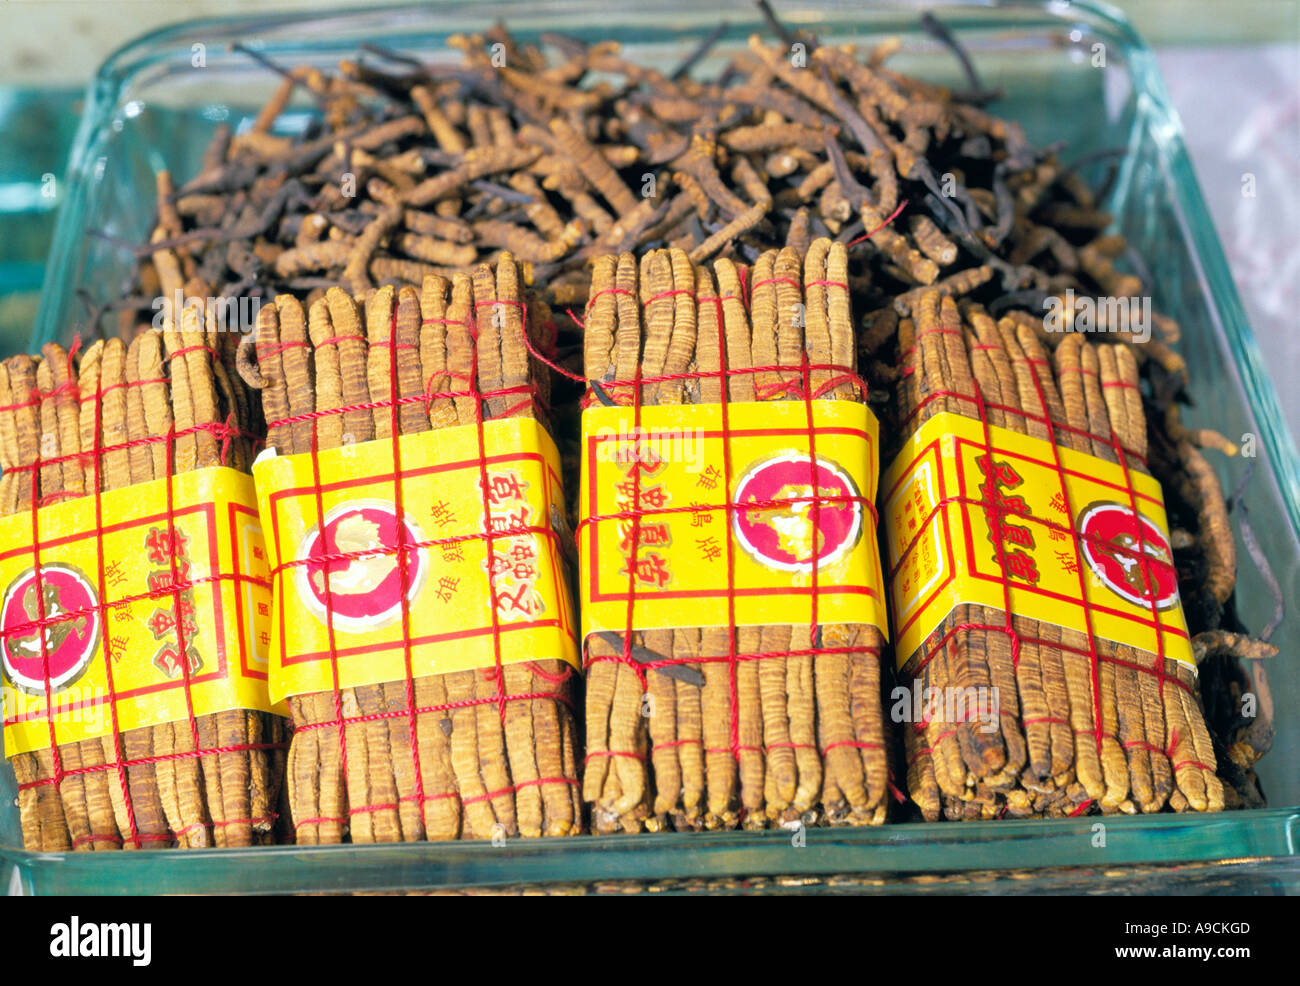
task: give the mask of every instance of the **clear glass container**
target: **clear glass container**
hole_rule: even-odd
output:
[[[1300,889],[1300,718],[1300,670],[1294,665],[1300,622],[1288,617],[1273,638],[1283,653],[1268,668],[1277,717],[1275,746],[1258,768],[1271,808],[1216,814],[1105,818],[1105,848],[1095,846],[1094,819],[888,825],[872,829],[809,830],[803,848],[785,830],[512,841],[504,847],[470,842],[57,855],[22,851],[11,769],[0,767],[0,882],[14,892],[250,892],[335,891],[524,884],[690,892],[735,888],[737,878],[758,878],[766,887],[822,889],[1003,892],[1103,889],[1125,872],[1157,889],[1182,872],[1183,888]],[[1006,91],[995,112],[1019,120],[1035,143],[1068,142],[1065,160],[1114,146],[1126,149],[1109,206],[1154,276],[1154,305],[1180,321],[1195,403],[1184,419],[1237,436],[1256,435],[1256,458],[1213,459],[1228,490],[1254,468],[1243,502],[1288,602],[1300,596],[1300,465],[1188,159],[1181,132],[1150,51],[1114,9],[1095,3],[1047,2],[934,8],[972,51],[986,83]],[[216,123],[247,126],[279,78],[231,45],[248,44],[282,64],[333,65],[363,42],[382,44],[432,60],[459,61],[443,40],[454,32],[485,29],[499,17],[525,40],[547,30],[623,42],[632,58],[671,67],[724,17],[731,26],[700,71],[707,72],[764,25],[746,0],[698,5],[648,0],[620,6],[585,2],[433,4],[303,16],[232,18],[195,22],[155,32],[112,55],[93,81],[74,151],[33,343],[71,335],[94,301],[116,294],[129,271],[129,246],[146,238],[154,207],[153,174],[165,167],[181,180],[193,174]],[[868,44],[891,34],[904,40],[893,66],[936,82],[962,85],[953,55],[920,30],[918,7],[812,1],[781,4],[783,17],[826,41]],[[1272,597],[1242,549],[1236,604],[1245,625],[1260,629],[1271,619]],[[302,124],[310,107],[294,105],[278,126],[285,133]]]

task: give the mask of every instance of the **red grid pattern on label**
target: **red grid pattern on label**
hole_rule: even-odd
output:
[[[586,491],[588,512],[579,524],[579,530],[605,522],[631,521],[636,524],[647,518],[707,513],[720,509],[728,510],[728,520],[734,503],[717,506],[639,506],[626,511],[599,512],[593,489]],[[819,489],[817,495],[753,499],[746,501],[745,509],[754,511],[809,504],[818,512],[823,505],[843,505],[860,508],[870,518],[873,530],[878,527],[877,505],[869,498],[861,495],[839,495]],[[799,437],[812,435],[812,429],[751,429],[732,431],[724,427],[723,431],[698,431],[697,438],[721,438],[729,452],[732,438],[744,436]],[[730,581],[716,591],[699,592],[663,590],[656,594],[661,598],[678,598],[759,595],[770,590],[760,588],[748,589],[735,586]],[[598,600],[626,600],[629,593],[614,590],[602,591],[600,570],[596,563],[598,540],[593,536],[588,554],[591,562],[592,598]],[[874,590],[866,586],[817,586],[814,574],[814,584],[805,588],[791,587],[789,593],[815,597],[821,593],[845,593],[870,596],[875,595]],[[817,430],[823,435],[836,434],[860,437],[870,446],[873,438],[861,429],[823,427]],[[646,377],[643,384],[700,376],[700,373],[669,376]],[[805,361],[805,366],[786,368],[803,376],[815,369],[826,369],[830,367],[815,367]],[[592,436],[584,450],[584,455],[595,457],[599,440]],[[814,440],[810,439],[809,468],[812,473],[816,459]],[[759,367],[745,373],[773,372],[780,367]],[[636,473],[638,483],[641,470],[638,466]],[[634,425],[640,426],[638,414]]]
[[[495,575],[488,576],[494,665],[474,672],[494,685],[495,695],[426,705],[416,702],[412,648],[417,642],[411,633],[410,552],[475,541],[486,547],[488,570],[492,573],[496,541],[527,535],[547,538],[560,556],[559,537],[548,523],[513,525],[459,536],[411,541],[406,536],[406,506],[403,499],[399,411],[405,404],[422,403],[427,411],[436,399],[468,399],[474,404],[478,454],[475,460],[484,518],[491,517],[488,468],[493,462],[518,458],[487,455],[484,406],[490,398],[518,398],[495,417],[507,418],[534,407],[545,416],[549,410],[535,383],[484,390],[478,386],[476,371],[465,373],[447,370],[452,389],[435,389],[433,377],[425,383],[425,393],[413,396],[398,396],[394,385],[392,397],[291,416],[267,423],[269,428],[303,422],[311,422],[312,492],[318,524],[325,515],[323,496],[328,487],[321,475],[318,456],[318,426],[320,419],[357,411],[387,410],[390,416],[396,541],[368,551],[325,551],[281,562],[271,570],[272,579],[293,566],[340,562],[382,554],[395,556],[399,570],[401,639],[405,707],[383,712],[351,715],[344,712],[339,660],[349,652],[338,646],[331,580],[323,579],[328,650],[333,716],[323,722],[295,723],[295,733],[331,729],[337,737],[343,776],[349,777],[347,727],[370,722],[406,719],[409,750],[392,752],[393,757],[409,755],[415,779],[414,793],[395,802],[355,804],[349,796],[346,816],[294,817],[295,826],[348,823],[353,816],[396,810],[402,802],[418,805],[453,798],[461,807],[544,784],[578,785],[575,777],[547,776],[520,782],[466,798],[458,792],[427,793],[417,724],[419,716],[494,705],[503,723],[510,703],[548,700],[577,713],[566,687],[574,673],[568,666],[556,675],[534,661],[523,665],[554,689],[534,692],[511,692],[506,688],[501,639],[512,627],[502,627],[498,612],[500,598]],[[519,311],[523,319],[523,336],[530,353],[541,362],[554,365],[535,349],[528,335],[528,306],[519,300],[493,299],[476,303],[468,319],[422,319],[423,324],[453,325],[467,329],[475,349],[469,365],[478,366],[479,309],[506,305]],[[385,346],[389,352],[389,380],[398,380],[397,352],[402,346],[386,340],[368,344]],[[259,359],[286,348],[308,343],[282,343],[258,349]],[[394,307],[390,323],[391,339],[397,335],[397,311]],[[537,621],[527,626],[558,625],[558,621]],[[316,348],[339,341],[328,339],[315,343]],[[327,537],[322,535],[321,546],[328,548]]]
[[[486,535],[474,533],[408,540],[371,549],[350,551],[316,551],[296,559],[285,548],[279,527],[279,514],[273,511],[271,538],[277,549],[278,563],[269,569],[272,579],[287,571],[319,565],[334,565],[354,559],[386,556],[401,557],[400,565],[407,566],[410,552],[482,542]],[[361,645],[319,652],[287,653],[286,624],[293,616],[282,608],[276,613],[284,665],[333,659],[388,649],[389,644]],[[404,631],[402,648],[425,643],[487,635],[495,638],[513,631],[544,627],[561,627],[559,617],[537,620],[517,620],[504,627],[415,637]],[[502,525],[493,535],[494,539],[531,535],[550,539],[557,549],[551,553],[553,574],[558,582],[563,576],[558,567],[558,536],[548,523]],[[333,483],[315,482],[307,487],[278,490],[268,498],[273,507],[281,501],[308,493],[314,496],[343,489],[373,485],[371,478],[359,477]],[[547,471],[550,467],[543,456],[523,452],[481,456],[473,463],[477,468],[531,460]],[[417,469],[401,470],[397,473],[405,478],[460,470],[465,463],[453,462]],[[452,392],[431,394],[429,399],[452,396]],[[360,409],[356,404],[350,406],[335,413]],[[458,396],[468,396],[467,392],[456,391]],[[377,406],[388,407],[389,402],[380,402]],[[278,422],[284,424],[306,416]],[[556,490],[560,480],[548,472],[554,478]],[[404,509],[399,508],[399,517],[404,516]],[[495,391],[483,396],[497,396]]]
[[[947,510],[953,506],[993,510],[1003,517],[1012,512],[982,498],[946,492],[945,476],[939,475],[941,494],[931,510],[923,519],[902,552],[899,560],[886,574],[891,581],[903,568],[907,559],[932,527],[948,516]],[[1075,538],[1079,543],[1104,547],[1148,564],[1150,556],[1140,556],[1139,550],[1104,543],[1099,535],[1083,532],[1072,526],[1029,514],[1015,512],[1016,521],[1038,526],[1048,532]],[[967,510],[960,510],[965,537],[961,541],[967,568],[960,577],[1005,585],[1005,574],[993,576],[977,570],[975,547],[977,540],[972,531]],[[921,611],[958,577],[950,553],[945,576],[916,607],[911,616],[898,627],[901,634],[921,616]],[[1169,634],[1186,638],[1185,633],[1162,622],[1134,617],[1127,612],[1090,601],[1088,605],[1095,611],[1118,615]],[[1094,484],[1110,486],[1130,499],[1133,507],[1141,500],[1149,505],[1162,506],[1159,501],[1128,486],[1114,486],[1086,476]],[[1035,585],[1018,582],[1015,587],[1017,592],[1071,603],[1076,598],[1045,590]],[[1057,467],[1051,463],[996,446],[990,450],[999,456]],[[957,479],[960,487],[969,489],[965,473],[965,461],[958,456]],[[974,444],[958,437],[957,447],[988,448],[983,444]],[[1074,470],[1058,469],[1061,476],[1083,476]],[[937,449],[937,443],[931,443],[921,454]],[[886,500],[896,491],[896,487],[885,493]],[[956,395],[935,393],[934,398]]]

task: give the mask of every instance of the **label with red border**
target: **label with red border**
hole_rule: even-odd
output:
[[[32,513],[0,517],[0,630],[0,672],[3,688],[5,753],[9,756],[138,728],[236,709],[271,710],[266,688],[271,594],[252,478],[231,468],[214,467],[45,506]]]
[[[558,454],[552,440],[537,420],[516,418],[436,430],[344,446],[319,453],[269,457],[253,467],[265,531],[275,606],[270,649],[270,694],[275,703],[291,696],[542,659],[560,659],[577,666],[572,607],[563,564],[563,539],[567,538]]]
[[[595,407],[584,410],[579,542],[583,633],[640,629],[822,623],[870,624],[885,631],[886,621],[874,508],[878,470],[878,425],[869,408],[857,402],[817,400],[641,407]]]
[[[883,518],[887,531],[891,598],[898,664],[904,666],[957,605],[987,606],[1195,666],[1179,595],[1162,492],[1156,479],[1123,465],[947,412],[928,419],[910,439],[885,476]]]

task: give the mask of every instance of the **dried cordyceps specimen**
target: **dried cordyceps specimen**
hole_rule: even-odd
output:
[[[190,470],[216,465],[248,468],[245,407],[214,374],[217,366],[198,329],[200,314],[191,308],[180,327],[144,332],[127,345],[118,339],[96,342],[80,354],[49,343],[39,359],[18,355],[0,366],[0,513],[20,513],[63,500],[126,487]],[[20,787],[20,810],[26,847],[45,851],[156,848],[236,847],[271,842],[283,769],[284,720],[261,712],[235,710],[139,728],[12,757]],[[113,663],[151,660],[152,654],[113,653]],[[57,561],[57,549],[47,550],[44,561]]]
[[[869,625],[670,628],[594,635],[587,639],[587,763],[583,788],[596,832],[768,826],[814,816],[830,824],[875,824],[884,820],[888,774],[880,686],[881,634]],[[761,253],[751,269],[718,259],[711,270],[693,264],[682,249],[597,257],[585,319],[584,369],[595,398],[638,406],[859,399],[844,247],[819,238],[802,257],[791,248]]]
[[[429,62],[371,47],[330,76],[315,69],[278,69],[283,80],[249,132],[233,138],[221,128],[204,158],[204,170],[179,188],[160,180],[157,223],[124,299],[110,304],[133,327],[156,292],[270,298],[280,291],[315,291],[339,282],[357,292],[383,284],[418,286],[425,273],[443,274],[508,252],[536,266],[531,275],[552,301],[580,302],[588,284],[587,260],[601,253],[678,246],[699,262],[719,254],[751,262],[763,249],[788,242],[799,249],[805,235],[835,235],[854,246],[850,272],[861,311],[935,282],[954,293],[968,293],[996,275],[1002,291],[1040,298],[1072,288],[1078,294],[1134,292],[1137,282],[1113,267],[1124,246],[1102,233],[1109,222],[1087,187],[1052,151],[1033,150],[1017,128],[946,90],[900,76],[883,66],[895,45],[867,51],[809,44],[811,65],[792,66],[787,46],[751,38],[740,47],[715,31],[700,52],[728,43],[735,52],[714,78],[692,78],[696,58],[670,75],[631,62],[614,42],[590,44],[550,34],[531,47],[497,31],[449,38],[462,63]],[[294,138],[271,133],[300,91],[319,116]]]
[[[572,667],[542,654],[535,661],[291,697],[294,728],[287,777],[297,841],[304,844],[571,835],[583,830],[578,793]],[[498,262],[447,278],[427,276],[420,289],[382,287],[362,301],[333,286],[305,312],[297,299],[284,293],[261,312],[253,362],[246,351],[241,372],[261,394],[270,445],[282,454],[314,454],[349,444],[515,416],[548,417],[546,368],[530,354],[545,346],[546,309],[525,296],[518,264],[506,253]]]
[[[904,671],[929,688],[976,689],[999,685],[998,732],[987,733],[975,722],[926,721],[905,728],[910,789],[925,817],[973,818],[1075,814],[1094,804],[1104,812],[1154,812],[1169,804],[1178,809],[1221,810],[1223,791],[1190,668],[1131,648],[985,607],[960,606],[926,641]],[[952,300],[930,291],[917,300],[918,322],[899,338],[906,346],[899,389],[901,419],[910,431],[942,411],[977,418],[983,413],[989,423],[1144,471],[1147,435],[1136,360],[1127,345],[1095,346],[1077,334],[1058,338],[1053,353],[1046,348],[1041,325],[1006,317],[995,323],[978,305],[968,305],[963,314]]]

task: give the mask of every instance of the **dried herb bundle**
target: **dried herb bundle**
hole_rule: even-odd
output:
[[[577,834],[582,826],[577,787],[572,667],[540,654],[534,662],[423,677],[396,682],[298,696],[290,700],[295,730],[289,756],[289,793],[298,843],[380,842]],[[268,426],[267,444],[283,454],[310,453],[399,434],[411,434],[506,416],[546,416],[549,385],[545,369],[528,354],[550,319],[544,308],[524,298],[517,264],[507,253],[495,266],[480,265],[471,273],[426,277],[421,289],[381,287],[362,302],[336,286],[304,309],[286,293],[260,312],[255,366],[244,361],[242,372],[260,392]]]
[[[216,464],[248,469],[247,404],[206,345],[198,324],[201,314],[191,309],[180,327],[141,333],[128,345],[117,339],[96,342],[78,356],[53,343],[43,347],[43,359],[17,355],[0,366],[0,513],[17,515],[65,498],[93,495],[97,483],[104,492]],[[272,714],[235,710],[139,729],[13,757],[25,845],[34,850],[235,847],[272,841],[284,762],[284,720]],[[152,660],[155,655],[114,653],[114,661]],[[57,560],[57,549],[42,553],[47,561]]]
[[[909,791],[926,818],[979,818],[1069,815],[1095,805],[1103,812],[1156,812],[1168,805],[1178,810],[1220,810],[1224,805],[1223,788],[1196,691],[1196,675],[1179,663],[1102,639],[1092,641],[1099,659],[1093,668],[1085,634],[1013,616],[988,607],[961,606],[931,634],[904,670],[928,689],[999,689],[998,730],[989,732],[980,721],[944,722],[941,717],[906,728]],[[1079,335],[1054,336],[1033,320],[1008,316],[996,321],[976,304],[960,310],[954,301],[930,290],[918,299],[915,322],[904,320],[899,327],[904,363],[898,393],[900,416],[910,430],[937,413],[950,412],[978,418],[983,408],[989,423],[1115,462],[1122,461],[1132,471],[1146,471],[1147,431],[1136,359],[1127,345],[1094,345]],[[1221,496],[1216,484],[1203,486],[1203,494]]]
[[[587,671],[585,800],[592,804],[592,827],[596,831],[757,827],[815,817],[831,824],[874,824],[884,821],[888,775],[880,685],[881,633],[868,625],[683,628],[591,636],[586,642]],[[644,406],[772,400],[858,400],[844,246],[820,238],[802,256],[790,248],[762,253],[750,270],[719,259],[709,271],[678,250],[597,258],[586,312],[585,373],[611,400]],[[642,715],[643,695],[650,697],[651,715]]]

